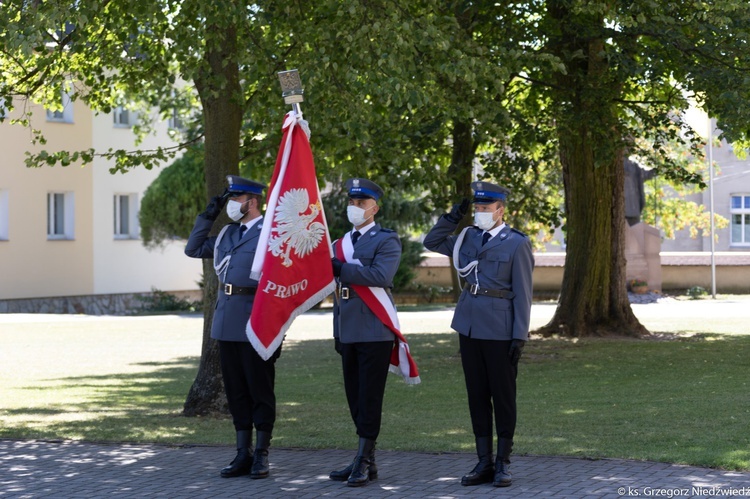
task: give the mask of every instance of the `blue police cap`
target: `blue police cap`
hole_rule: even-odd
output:
[[[506,188],[489,182],[481,181],[476,181],[471,183],[471,187],[474,192],[473,202],[477,204],[487,204],[499,201],[505,202],[507,197],[511,191]]]
[[[349,197],[352,198],[371,198],[377,201],[383,194],[382,188],[372,181],[362,178],[352,178],[347,181],[345,186]]]
[[[233,175],[229,175],[225,178],[227,179],[229,193],[234,194],[242,194],[246,193],[260,195],[267,186],[264,184]]]

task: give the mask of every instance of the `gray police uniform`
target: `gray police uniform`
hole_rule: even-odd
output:
[[[401,255],[401,241],[394,231],[382,228],[378,223],[372,228],[360,236],[354,247],[353,257],[359,260],[363,265],[343,265],[339,279],[340,286],[348,289],[349,284],[384,288],[393,302],[390,290],[393,284],[393,279],[398,268]],[[340,300],[334,307],[334,337],[343,343],[386,341],[394,342],[395,336],[374,314],[354,291],[347,291],[349,298]]]
[[[483,230],[473,227],[468,229],[460,249],[458,267],[463,268],[473,261],[477,261],[476,272],[472,270],[465,278],[468,285],[461,294],[456,307],[451,327],[462,335],[478,339],[495,340],[528,339],[528,335],[532,297],[532,273],[534,262],[530,240],[521,232],[506,226],[498,235],[492,238],[483,246],[482,242]],[[453,233],[457,226],[442,217],[423,239],[426,249],[452,257],[457,238]],[[482,290],[500,290],[508,292],[505,298],[482,294]],[[477,285],[478,294],[472,294],[471,285]]]
[[[275,422],[276,412],[275,385],[275,362],[282,352],[280,347],[267,362],[260,357],[250,343],[246,335],[246,326],[252,310],[257,282],[249,277],[263,223],[262,217],[241,237],[241,224],[231,223],[224,227],[218,236],[208,236],[214,221],[201,214],[197,217],[184,252],[192,258],[212,259],[220,282],[211,330],[211,337],[218,341],[223,379],[229,407],[235,428],[238,432],[252,430],[253,426],[260,432],[271,433]],[[234,176],[229,176],[229,193],[248,193],[260,195],[264,185]]]
[[[395,336],[349,286],[354,285],[384,288],[392,302],[391,290],[401,255],[401,243],[398,234],[375,223],[363,233],[353,245],[353,258],[358,259],[362,265],[344,263],[337,278],[339,287],[333,313],[334,331],[337,349],[342,356],[342,368],[346,395],[351,415],[360,438],[375,441],[380,431],[383,399]],[[349,197],[379,199],[383,189],[367,179],[351,179],[346,183]]]
[[[516,424],[516,388],[517,366],[511,363],[508,353],[512,339],[527,341],[532,297],[532,274],[534,262],[530,240],[522,233],[506,226],[496,235],[482,245],[484,231],[476,227],[468,227],[458,253],[457,267],[462,270],[474,261],[477,265],[465,274],[466,284],[456,306],[451,326],[458,333],[473,430],[477,438],[492,437],[492,413],[495,412],[495,428],[500,439],[512,441]],[[459,237],[453,234],[458,224],[442,216],[425,237],[424,244],[427,249],[452,257]],[[502,192],[502,197],[495,197],[504,201],[507,189],[485,183],[497,191],[493,195]],[[480,198],[481,202],[490,202],[491,200]]]
[[[232,223],[227,226],[216,249],[217,236],[207,237],[214,222],[198,215],[184,251],[189,257],[211,259],[215,262],[226,262],[219,276],[220,283],[211,330],[211,338],[218,340],[240,342],[249,342],[245,330],[253,306],[254,294],[226,294],[239,288],[257,288],[257,281],[250,278],[250,273],[263,223],[262,219],[256,222],[246,235],[240,238],[240,224]]]

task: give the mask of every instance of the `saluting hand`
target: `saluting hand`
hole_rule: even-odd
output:
[[[212,221],[217,219],[223,208],[227,202],[228,197],[223,195],[221,196],[216,196],[212,197],[205,210],[201,215],[205,218]]]
[[[470,205],[470,200],[467,198],[463,198],[462,203],[453,205],[452,210],[448,213],[444,215],[447,220],[452,223],[457,224],[461,222],[461,221],[467,213]]]

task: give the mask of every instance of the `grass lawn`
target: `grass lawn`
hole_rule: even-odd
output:
[[[578,341],[538,340],[527,344],[519,375],[519,416],[514,453],[640,459],[744,470],[750,469],[750,391],[748,371],[750,335],[696,335],[674,340],[595,339]],[[200,319],[169,316],[84,321],[30,324],[9,329],[0,324],[0,438],[81,439],[95,441],[152,442],[180,444],[233,444],[233,431],[229,418],[184,418],[179,413],[196,371],[200,346]],[[440,452],[474,450],[456,334],[411,334],[409,341],[423,380],[420,386],[408,386],[396,375],[389,375],[379,447],[383,449]],[[339,359],[330,340],[286,341],[277,369],[278,418],[273,441],[274,446],[316,448],[356,448],[356,437],[345,401]]]

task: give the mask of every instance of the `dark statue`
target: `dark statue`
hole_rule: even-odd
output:
[[[645,199],[644,182],[656,176],[656,170],[645,170],[637,163],[625,157],[624,164],[624,170],[625,174],[624,187],[625,216],[629,225],[632,226],[640,222],[641,214],[645,206]]]

